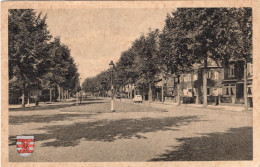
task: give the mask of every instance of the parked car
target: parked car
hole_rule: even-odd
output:
[[[134,104],[135,103],[137,102],[142,103],[143,102],[142,97],[141,95],[135,95],[133,99]]]

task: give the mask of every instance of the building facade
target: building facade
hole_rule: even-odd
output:
[[[244,104],[244,61],[236,61],[232,62],[229,62],[229,66],[225,68],[217,65],[211,62],[207,69],[207,101],[209,105],[215,104],[213,105],[236,104]],[[190,103],[203,104],[203,75],[204,67],[198,66],[197,66],[188,72],[183,73],[178,77],[174,75],[166,78],[158,77],[154,85],[153,90],[153,101],[161,101],[177,102],[177,93],[178,95],[177,86],[180,82],[180,94],[182,103]],[[253,80],[253,63],[247,63],[247,87],[248,103],[251,108],[253,105],[253,92],[252,86]],[[133,97],[135,93],[141,93],[137,90],[135,90],[134,84],[128,84],[125,89],[128,94],[128,98],[131,98],[130,93]],[[148,100],[148,93],[142,93],[144,100]]]
[[[229,67],[226,68],[217,66],[209,66],[207,69],[207,97],[208,104],[244,104],[244,61],[238,61],[236,62],[230,62]],[[198,68],[191,71],[185,73],[179,76],[180,88],[181,92],[180,93],[181,99],[183,103],[192,103],[203,104],[203,72],[204,68]],[[248,103],[251,108],[253,105],[253,95],[252,91],[253,73],[253,63],[247,63],[247,87]],[[172,83],[175,90],[175,97],[177,94],[177,89],[178,79],[176,76],[173,80],[174,82]],[[173,101],[176,101],[176,96]]]

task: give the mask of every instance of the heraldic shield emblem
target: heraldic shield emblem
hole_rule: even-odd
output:
[[[19,154],[19,155],[24,156],[29,156],[33,153],[34,149],[34,136],[18,136],[16,137],[17,141],[16,143],[17,147],[17,150]]]

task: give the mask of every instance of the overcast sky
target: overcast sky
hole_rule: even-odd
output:
[[[154,29],[159,28],[161,31],[165,22],[166,15],[172,11],[172,9],[106,9],[84,9],[40,10],[43,14],[47,13],[47,22],[50,32],[54,36],[60,36],[62,43],[68,45],[71,50],[71,55],[73,56],[78,68],[80,74],[81,82],[87,77],[91,77],[96,75],[102,71],[109,68],[108,64],[112,59],[114,62],[118,61],[121,52],[127,49],[131,46],[131,43],[143,33],[148,33],[149,28]]]

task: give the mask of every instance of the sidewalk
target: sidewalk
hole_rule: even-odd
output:
[[[231,111],[245,111],[245,109],[243,105],[233,106],[218,105],[214,106],[215,105],[209,105],[206,107],[203,106],[203,104],[181,104],[181,106],[189,107],[200,108],[205,108],[215,110]],[[177,107],[177,103],[176,103],[167,102],[163,104],[170,105],[176,105]],[[250,108],[247,110],[251,112],[252,110],[252,108]]]
[[[39,107],[47,106],[58,105],[71,104],[75,104],[77,103],[76,98],[71,98],[69,99],[65,99],[62,101],[58,101],[54,102],[56,101],[50,102],[49,101],[43,102],[39,102],[38,106],[35,105],[35,103],[30,103],[29,106],[26,102],[24,109],[28,108]],[[21,104],[9,104],[8,107],[10,109],[17,109],[21,108],[21,109],[23,108]],[[80,103],[79,99],[78,102],[79,103]]]
[[[179,106],[178,105],[177,103],[169,102],[164,102],[164,103],[156,101],[154,101],[150,104],[155,104],[157,108],[158,107],[162,107],[168,105],[166,106],[172,105],[178,107],[184,107],[197,108],[208,109],[212,110],[225,111],[232,111],[241,112],[245,112],[245,109],[243,105],[231,106],[219,105],[215,106],[213,105],[209,105],[206,107],[203,106],[203,104],[182,104]],[[125,102],[132,103],[132,100],[130,99],[122,99],[122,102]],[[247,112],[251,112],[254,110],[251,108],[249,108]],[[148,100],[143,102],[145,104],[149,104]]]

